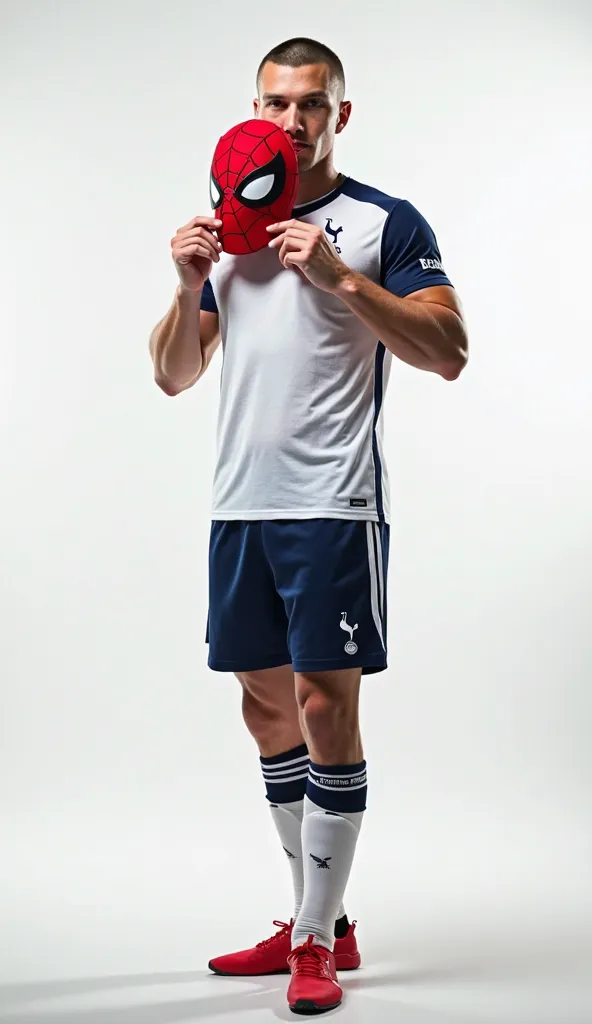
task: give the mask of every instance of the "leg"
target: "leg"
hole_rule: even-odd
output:
[[[309,753],[302,734],[300,710],[296,697],[295,678],[291,664],[280,668],[236,674],[243,689],[242,707],[244,720],[260,751],[262,768],[273,818],[292,871],[295,898],[294,919],[298,916],[302,902],[304,884],[301,833],[305,794],[309,770]],[[334,936],[342,938],[348,934],[349,924],[341,900],[334,924]]]
[[[261,761],[271,813],[292,871],[296,919],[302,904],[304,882],[301,834],[305,792],[309,773],[309,757],[300,726],[300,710],[296,701],[294,673],[290,664],[275,669],[236,673],[243,688],[243,711],[246,725],[261,751]],[[276,922],[281,929],[276,935],[253,948],[217,957],[209,962],[209,970],[222,975],[254,976],[287,972],[291,946],[292,926]],[[350,926],[342,906],[338,911],[339,917],[334,923],[336,965],[338,969],[353,970],[360,966],[360,957],[355,936],[355,925]]]
[[[345,764],[357,764],[363,760],[363,749],[359,723],[359,701],[361,677],[361,668],[312,673],[298,673],[295,677],[296,700],[298,707],[301,727],[307,743],[311,760],[318,765]]]
[[[304,882],[303,878],[301,834],[305,790],[308,775],[309,757],[301,731],[292,665],[286,665],[279,668],[258,672],[236,674],[243,689],[242,707],[245,724],[258,745],[262,770],[272,817],[291,868],[294,893],[293,920],[298,915],[302,903]]]
[[[381,671],[386,667],[386,585],[388,562],[389,532],[387,525],[363,520],[316,520],[264,522],[262,538],[289,621],[288,642],[294,672],[301,727],[311,758],[304,808],[302,836],[304,883],[304,902],[294,928],[292,943],[305,942],[312,932],[319,944],[333,950],[334,935],[329,923],[330,914],[337,914],[352,864],[366,799],[366,772],[358,719],[360,675]]]
[[[334,922],[349,878],[366,803],[366,768],[359,726],[359,697],[361,669],[346,669],[338,671],[296,674],[296,693],[302,729],[310,751],[310,772],[305,799],[302,838],[304,881],[303,903],[293,930],[292,947],[296,948],[313,935],[315,944],[333,950]]]
[[[276,668],[253,672],[236,674],[243,690],[242,703],[243,718],[248,729],[257,744],[261,757],[272,758],[284,752],[300,746],[304,743],[300,722],[299,709],[296,699],[294,674],[291,664]]]

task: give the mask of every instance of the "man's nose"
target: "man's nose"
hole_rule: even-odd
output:
[[[303,129],[300,112],[296,104],[292,104],[286,109],[283,120],[283,125],[284,129],[291,134],[295,134]]]

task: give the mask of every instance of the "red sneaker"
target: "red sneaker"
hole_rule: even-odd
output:
[[[335,1009],[342,1002],[343,992],[337,981],[335,958],[333,953],[324,947],[313,945],[313,936],[309,935],[307,942],[290,952],[288,959],[292,976],[288,992],[288,1004],[292,1012],[299,1014],[316,1014]]]
[[[208,966],[210,970],[219,975],[232,976],[255,976],[290,973],[288,960],[291,950],[291,936],[294,922],[286,923],[274,920],[274,925],[280,930],[270,938],[259,943],[253,948],[221,956],[210,961]],[[351,924],[345,938],[335,940],[334,953],[337,970],[355,970],[361,965],[361,959],[355,935],[356,921]]]

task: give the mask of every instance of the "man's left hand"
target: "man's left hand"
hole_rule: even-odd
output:
[[[279,259],[284,267],[300,270],[309,281],[318,288],[329,293],[335,292],[343,277],[350,273],[349,269],[336,253],[322,228],[294,219],[270,225],[267,229],[270,235],[276,235],[268,245],[279,250]]]

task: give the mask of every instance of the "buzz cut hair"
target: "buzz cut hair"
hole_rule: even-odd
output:
[[[279,44],[269,51],[262,60],[258,68],[256,82],[258,92],[263,67],[269,62],[284,66],[299,67],[306,65],[322,63],[329,67],[332,78],[337,81],[340,101],[345,93],[345,75],[343,65],[336,53],[324,44],[313,39],[305,37],[294,37]]]

